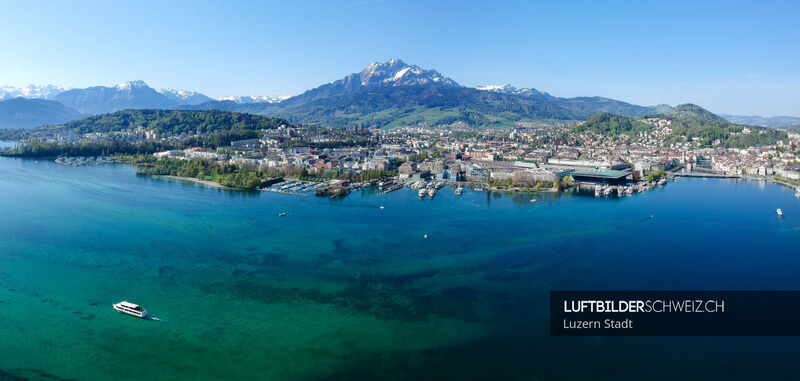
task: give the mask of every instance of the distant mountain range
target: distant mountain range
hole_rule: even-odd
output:
[[[37,86],[32,84],[22,88],[18,88],[11,86],[6,86],[0,87],[0,100],[4,100],[22,97],[32,99],[44,99],[51,100],[58,94],[64,91],[64,89],[53,85]]]
[[[766,118],[758,116],[738,116],[722,114],[718,115],[733,123],[766,127],[782,129],[787,129],[787,128],[800,126],[800,118],[796,117],[780,116]]]
[[[178,102],[170,98],[148,86],[142,81],[133,81],[111,87],[98,86],[82,89],[74,89],[65,91],[55,96],[54,100],[85,114],[93,115],[113,112],[124,109],[141,109],[145,108],[156,109],[171,109],[178,106]]]
[[[292,97],[273,98],[261,96],[228,96],[214,99],[198,92],[165,88],[152,88],[142,81],[133,81],[114,86],[100,86],[67,90],[53,85],[16,88],[8,86],[0,88],[0,105],[17,97],[53,100],[65,107],[35,107],[18,101],[4,105],[5,119],[0,119],[0,128],[34,127],[41,120],[60,122],[71,115],[95,115],[127,109],[185,109],[189,110],[216,109],[285,118],[295,123],[320,123],[334,127],[356,125],[386,127],[405,125],[436,125],[458,123],[478,127],[511,126],[528,123],[562,123],[584,120],[590,116],[605,113],[636,117],[646,114],[662,114],[672,109],[668,105],[642,106],[602,97],[559,98],[533,88],[516,88],[512,85],[465,87],[435,70],[421,68],[395,59],[382,63],[372,63],[362,70]],[[780,128],[800,125],[800,118],[784,117],[767,118],[724,115],[730,122]],[[12,107],[24,107],[18,114]]]
[[[0,128],[29,128],[47,124],[60,124],[89,115],[103,114],[126,109],[174,109],[181,106],[192,105],[216,101],[204,94],[192,91],[163,88],[152,88],[142,81],[132,81],[114,86],[96,86],[83,89],[65,89],[54,85],[38,86],[32,85],[21,88],[6,86],[0,88]],[[230,96],[221,98],[236,104],[272,103],[282,100],[263,96]]]

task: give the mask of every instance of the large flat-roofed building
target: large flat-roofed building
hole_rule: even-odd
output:
[[[564,176],[569,175],[576,181],[581,182],[587,182],[613,184],[620,184],[626,182],[626,177],[632,175],[632,170],[616,170],[602,169],[586,168],[588,169],[572,170],[568,170],[557,174],[558,178],[563,178]]]

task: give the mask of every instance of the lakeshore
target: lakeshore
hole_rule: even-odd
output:
[[[158,175],[152,177],[160,178],[164,178],[176,180],[189,182],[206,186],[214,188],[229,188],[227,187],[215,182],[188,177],[184,177],[168,175]]]

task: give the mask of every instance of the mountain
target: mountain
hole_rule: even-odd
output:
[[[147,85],[142,81],[133,81],[110,87],[98,86],[82,89],[74,89],[65,91],[55,96],[54,100],[85,114],[95,114],[108,113],[125,109],[138,109],[147,108],[170,109],[177,106],[178,102],[160,93]]]
[[[354,73],[332,83],[323,85],[286,100],[283,103],[290,107],[310,102],[318,99],[338,97],[354,94],[372,89],[386,87],[400,87],[426,85],[434,85],[448,87],[461,87],[458,83],[434,70],[422,69],[415,65],[409,65],[400,60],[393,59],[383,63],[372,63],[359,73]]]
[[[155,91],[163,95],[168,98],[173,100],[179,105],[194,105],[202,103],[213,100],[213,99],[201,93],[196,92],[192,91],[182,90],[177,90],[166,88],[154,88]]]
[[[51,100],[58,94],[64,91],[66,89],[53,85],[37,86],[32,84],[22,88],[18,88],[11,86],[6,86],[0,87],[0,100],[21,97],[35,99],[44,99]]]
[[[720,114],[720,116],[733,123],[781,129],[787,129],[787,128],[800,126],[800,118],[796,117],[780,116],[766,118],[758,116],[739,116],[723,114]]]
[[[49,124],[59,124],[82,117],[78,111],[65,106],[59,102],[42,99],[30,99],[20,97],[16,98],[0,101],[0,128],[14,129],[23,128],[29,128]]]
[[[391,87],[378,87],[346,95],[318,99],[295,106],[290,99],[279,104],[266,107],[260,113],[267,115],[286,118],[294,122],[309,123],[321,123],[335,127],[358,125],[374,126],[386,128],[409,125],[443,125],[457,123],[478,127],[514,126],[517,122],[524,123],[543,121],[561,123],[587,118],[585,114],[566,109],[550,102],[540,101],[517,96],[483,91],[466,87],[429,84]]]

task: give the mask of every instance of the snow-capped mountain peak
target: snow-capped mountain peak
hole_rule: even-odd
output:
[[[154,90],[170,99],[174,100],[180,105],[186,104],[190,105],[194,105],[210,101],[214,100],[213,99],[201,93],[193,91],[183,90],[184,89],[178,90],[167,88],[154,88]]]
[[[499,86],[498,85],[476,86],[475,89],[492,92],[517,95],[527,97],[546,99],[550,99],[551,100],[556,98],[547,93],[539,91],[534,88],[523,88],[519,89],[509,84]]]
[[[509,84],[507,84],[500,86],[495,85],[479,86],[474,87],[479,90],[487,91],[500,92],[502,93],[511,92],[517,91],[517,89],[513,86]]]
[[[232,101],[239,104],[260,103],[277,103],[292,97],[288,95],[276,97],[262,96],[254,95],[256,96],[240,96],[230,95],[226,96],[218,97],[217,100],[224,101]]]
[[[436,83],[442,85],[459,86],[455,81],[439,73],[435,70],[426,70],[414,65],[409,65],[398,59],[391,59],[385,63],[373,62],[358,74],[361,86],[401,86]]]
[[[138,89],[150,87],[143,81],[141,80],[136,80],[134,81],[129,81],[122,84],[117,85],[116,87],[118,90],[129,91],[133,89]]]

